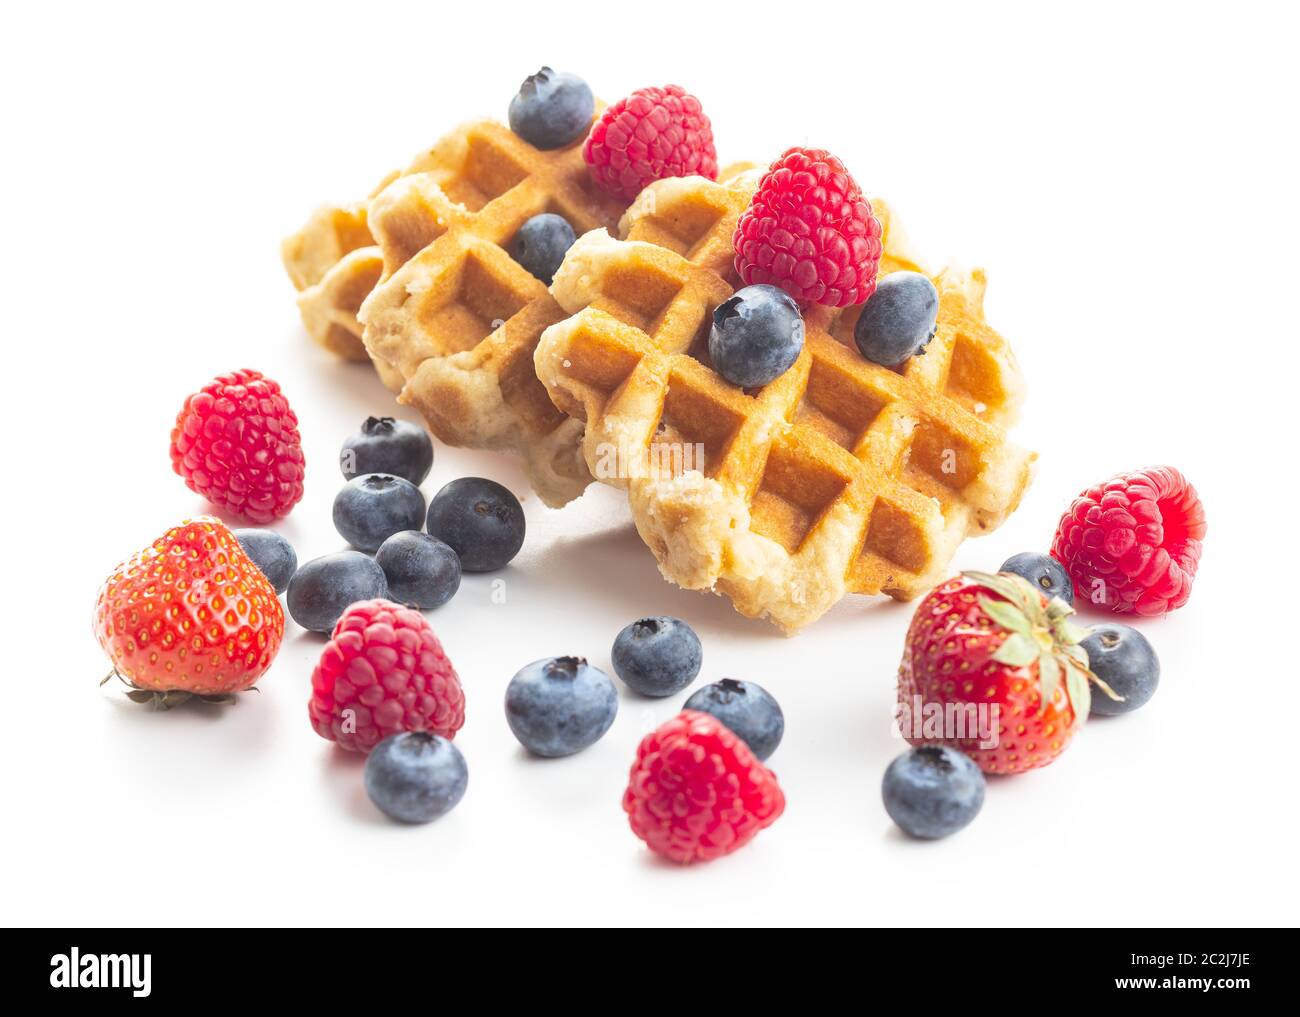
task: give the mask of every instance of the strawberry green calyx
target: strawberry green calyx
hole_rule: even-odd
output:
[[[98,684],[102,687],[116,676],[127,688],[126,695],[128,699],[135,703],[148,705],[156,711],[169,710],[192,699],[210,705],[230,705],[236,702],[236,695],[232,693],[202,694],[178,690],[155,691],[141,688],[130,681],[115,669],[107,674]],[[255,686],[250,686],[246,691],[258,691]]]
[[[998,600],[985,596],[979,598],[979,605],[991,619],[1008,631],[1009,635],[992,658],[1013,668],[1038,663],[1040,690],[1040,712],[1050,702],[1064,680],[1066,694],[1079,724],[1089,717],[1092,683],[1113,699],[1121,698],[1090,670],[1087,652],[1079,644],[1087,633],[1071,620],[1075,610],[1058,597],[1047,602],[1028,580],[1010,573],[992,574],[967,570],[963,576],[1006,599]]]

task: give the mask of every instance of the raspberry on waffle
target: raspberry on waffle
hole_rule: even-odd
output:
[[[740,286],[732,261],[731,237],[757,180],[750,174],[724,185],[693,177],[660,181],[647,188],[621,221],[618,241],[601,229],[578,239],[556,277],[551,292],[571,317],[546,329],[535,353],[536,372],[557,406],[586,423],[583,453],[594,476],[627,490],[636,525],[667,578],[688,589],[714,589],[729,596],[741,614],[767,618],[789,633],[817,619],[848,591],[912,599],[941,579],[961,539],[995,529],[1018,504],[1035,457],[1008,442],[1005,429],[1014,419],[1024,386],[1009,346],[983,319],[984,274],[946,271],[933,279],[941,296],[937,333],[926,352],[896,370],[867,362],[854,347],[853,328],[861,307],[809,309],[804,350],[787,373],[752,393],[727,384],[708,363],[707,340],[712,309]],[[872,202],[884,228],[881,271],[920,270],[883,203]],[[703,449],[701,456],[658,450]],[[621,469],[610,472],[611,450]]]
[[[632,201],[648,183],[664,178],[699,175],[715,181],[718,176],[718,167],[710,120],[704,113],[699,100],[677,85],[638,89],[603,112],[597,119],[582,149],[593,178],[604,189]]]

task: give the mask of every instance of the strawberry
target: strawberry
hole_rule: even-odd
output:
[[[914,745],[945,744],[969,755],[985,773],[1018,773],[1049,764],[1064,750],[1089,713],[1092,682],[1113,698],[1115,694],[1089,671],[1087,652],[1077,644],[1085,633],[1068,619],[1074,610],[1058,597],[1049,601],[1031,583],[1016,575],[966,572],[936,587],[919,605],[909,629],[898,679],[898,717],[905,738]]]
[[[216,702],[232,702],[232,694],[249,688],[267,670],[282,645],[284,614],[273,587],[222,521],[209,517],[200,517],[170,529],[149,546],[117,567],[100,588],[94,615],[94,634],[115,668],[104,681],[116,675],[131,687],[129,698],[165,709],[194,696]]]

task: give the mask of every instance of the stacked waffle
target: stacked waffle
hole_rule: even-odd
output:
[[[733,234],[759,179],[755,172],[723,173],[721,183],[695,176],[657,180],[630,205],[593,185],[580,144],[540,151],[503,126],[485,120],[456,130],[357,206],[323,209],[283,249],[307,329],[318,343],[343,357],[371,360],[402,403],[418,408],[432,431],[448,444],[513,451],[522,457],[532,485],[547,505],[563,505],[595,478],[626,490],[638,531],[668,579],[686,588],[715,590],[730,597],[738,610],[792,632],[816,619],[848,591],[912,599],[941,579],[961,539],[992,530],[1014,510],[1028,482],[1034,457],[1007,440],[1024,387],[1009,346],[983,319],[984,275],[947,270],[932,278],[940,298],[936,332],[925,354],[892,369],[864,359],[852,338],[860,308],[804,307],[806,342],[792,368],[756,391],[731,386],[711,365],[707,347],[712,311],[741,285],[734,268]],[[579,234],[549,288],[511,258],[508,245],[525,220],[547,211],[564,217]],[[884,230],[880,273],[920,270],[884,203],[872,203]]]

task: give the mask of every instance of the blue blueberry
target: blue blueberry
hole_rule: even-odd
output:
[[[428,505],[427,532],[450,546],[458,554],[463,571],[471,572],[492,571],[503,567],[513,559],[522,546],[525,535],[525,520],[523,510],[517,498],[505,487],[489,479],[472,477],[454,480],[443,487]]]
[[[461,578],[461,565],[455,551],[438,539],[417,530],[408,530],[391,535],[379,548],[375,558],[386,576],[390,599],[426,610],[437,608],[451,599],[459,589]]]
[[[462,798],[467,788],[468,772],[464,757],[452,742],[441,736],[425,732],[404,732],[386,737],[376,745],[367,758],[364,769],[364,785],[371,800],[383,813],[396,820],[409,823],[428,822],[450,811]]]
[[[1105,623],[1093,627],[1080,644],[1088,653],[1090,670],[1120,697],[1122,701],[1113,700],[1095,685],[1092,689],[1090,714],[1112,716],[1134,711],[1151,699],[1157,688],[1160,675],[1160,664],[1154,649],[1143,634],[1130,626],[1116,623]]]
[[[895,759],[885,771],[882,788],[885,809],[896,824],[911,836],[928,839],[942,838],[963,828],[975,818],[983,805],[986,783],[984,774],[968,756],[946,746],[925,746],[914,748]]]
[[[389,474],[375,473],[360,476],[347,483],[336,497],[333,507],[333,519],[336,529],[352,546],[373,554],[387,538],[400,531],[421,528],[425,512],[424,498],[418,488],[408,480]]]
[[[857,346],[865,358],[883,366],[895,367],[913,356],[922,354],[935,334],[939,300],[935,285],[921,273],[904,271],[892,273],[880,279],[873,294],[864,305],[854,330]]]
[[[594,115],[595,107],[594,96],[585,81],[569,72],[557,72],[546,66],[527,78],[509,104],[508,119],[511,130],[537,148],[546,150],[564,147],[585,135]]]
[[[756,683],[725,679],[705,686],[692,695],[683,708],[708,713],[717,719],[745,742],[759,760],[764,761],[771,756],[781,742],[784,731],[784,716],[779,704],[768,692]]]
[[[357,551],[346,550],[312,560],[299,568],[288,584],[286,605],[291,616],[300,626],[310,631],[329,633],[347,608],[355,602],[388,597],[387,582],[383,571],[373,559]]]
[[[709,354],[715,368],[727,381],[744,388],[753,388],[769,383],[790,368],[802,351],[805,335],[805,325],[797,303],[784,291],[775,286],[761,284],[743,287],[715,309],[708,344]]]
[[[568,656],[534,661],[518,672],[509,683],[504,700],[508,724],[518,740],[532,753],[545,757],[567,756],[587,748],[601,738],[614,721],[618,706],[618,697],[612,680],[603,672],[591,666],[582,658]]]
[[[389,417],[372,417],[364,421],[357,432],[351,435],[344,441],[340,454],[340,467],[344,477],[348,479],[372,473],[390,474],[407,480],[418,487],[427,477],[433,464],[434,452],[431,438],[424,428],[410,422]]]
[[[242,548],[264,574],[278,594],[283,594],[297,568],[297,557],[292,545],[281,535],[269,529],[255,528],[240,528],[232,531]]]
[[[630,624],[620,631],[613,644],[612,661],[616,674],[633,690],[643,695],[654,697],[670,696],[688,686],[699,673],[702,663],[702,645],[697,635],[687,623],[675,617],[659,616],[644,618]]]
[[[569,223],[561,216],[551,213],[543,213],[528,219],[519,230],[511,244],[510,252],[513,258],[532,275],[549,286],[561,264],[567,251],[575,241],[575,233]]]
[[[1058,597],[1072,606],[1074,602],[1074,589],[1072,580],[1063,565],[1050,555],[1034,552],[1025,552],[1014,555],[1003,563],[998,571],[1018,575],[1026,579],[1049,598]]]

